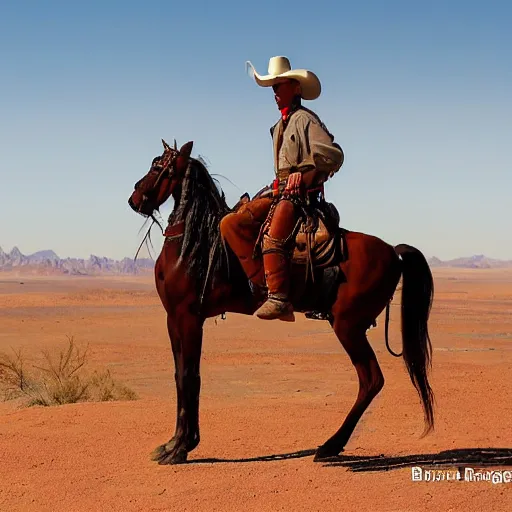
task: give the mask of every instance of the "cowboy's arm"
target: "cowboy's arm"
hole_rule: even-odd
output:
[[[302,153],[305,157],[301,165],[302,181],[305,187],[309,188],[323,183],[337,172],[343,164],[344,156],[342,149],[338,144],[333,142],[330,135],[323,129],[321,125],[309,119],[305,127],[303,140],[301,141],[304,145]]]

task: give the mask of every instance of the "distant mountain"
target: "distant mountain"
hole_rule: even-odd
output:
[[[0,271],[18,271],[51,274],[78,275],[99,275],[104,274],[133,275],[152,271],[154,267],[154,261],[149,258],[142,258],[135,261],[128,257],[118,260],[92,255],[88,259],[70,258],[61,258],[52,250],[42,250],[26,256],[15,246],[8,254],[0,248]],[[475,255],[468,257],[462,257],[444,261],[436,257],[429,258],[428,263],[432,268],[441,267],[485,269],[494,268],[512,268],[512,261],[499,260],[480,255]]]
[[[436,257],[429,258],[428,262],[431,267],[442,267],[483,269],[500,268],[512,268],[512,260],[502,260],[490,258],[483,255],[475,255],[468,257],[461,257],[454,259],[443,261]]]
[[[61,258],[52,250],[44,250],[28,255],[24,255],[16,246],[8,253],[4,252],[0,246],[0,271],[22,271],[51,274],[80,275],[117,274],[138,274],[151,271],[154,267],[154,261],[148,258],[143,258],[135,260],[128,258],[118,260],[92,255],[88,259],[70,258]]]

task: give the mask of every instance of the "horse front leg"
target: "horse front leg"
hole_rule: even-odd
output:
[[[160,464],[176,464],[186,462],[188,453],[198,446],[200,440],[199,427],[199,400],[201,380],[200,375],[200,361],[202,344],[203,324],[201,320],[189,314],[184,315],[168,315],[167,324],[174,358],[177,406],[176,424],[174,436],[167,443],[156,448],[151,457]]]

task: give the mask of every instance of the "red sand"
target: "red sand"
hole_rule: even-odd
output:
[[[173,435],[175,420],[175,394],[171,351],[165,326],[165,315],[150,279],[17,278],[0,273],[0,352],[18,346],[35,359],[42,349],[64,348],[70,335],[80,344],[90,344],[90,366],[109,369],[140,396],[134,402],[86,403],[46,408],[21,408],[19,402],[0,402],[0,511],[278,511],[430,511],[475,510],[502,511],[512,510],[512,483],[468,482],[411,482],[411,468],[380,472],[351,472],[347,467],[315,463],[312,456],[252,461],[246,459],[308,450],[322,444],[341,424],[357,394],[357,375],[326,321],[305,320],[301,314],[294,325],[228,314],[227,320],[207,321],[202,362],[201,443],[188,460],[217,459],[221,461],[162,467],[149,459],[150,452]],[[512,362],[512,271],[435,270],[436,294],[430,327],[434,350],[432,384],[437,399],[435,432],[420,440],[423,424],[421,405],[403,364],[388,353],[383,342],[383,316],[369,336],[384,373],[386,385],[359,424],[343,455],[363,456],[428,454],[455,448],[512,447],[512,402],[509,397]],[[392,308],[390,334],[392,347],[400,351],[398,293]]]

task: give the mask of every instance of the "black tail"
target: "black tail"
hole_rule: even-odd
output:
[[[424,256],[417,248],[404,244],[396,245],[395,250],[402,260],[402,297],[401,301],[403,353],[404,360],[412,382],[422,401],[425,417],[426,426],[423,436],[432,430],[434,426],[433,402],[434,396],[428,380],[427,373],[431,366],[432,348],[428,330],[428,321],[432,305],[434,290],[433,277],[428,264]]]

